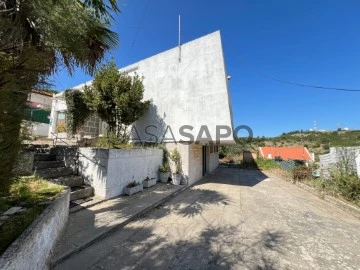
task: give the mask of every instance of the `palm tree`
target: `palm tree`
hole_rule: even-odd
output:
[[[120,12],[115,0],[0,0],[0,169],[0,186],[5,192],[9,185],[11,177],[11,173],[20,144],[19,138],[21,121],[27,97],[32,88],[46,82],[47,77],[65,66],[71,75],[75,67],[80,67],[90,74],[94,72],[103,59],[107,51],[118,45],[118,35],[110,30],[111,13]]]

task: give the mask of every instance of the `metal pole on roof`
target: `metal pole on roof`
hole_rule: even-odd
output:
[[[179,55],[179,62],[181,62],[181,16],[179,13],[179,19],[178,23],[179,27],[178,34],[178,39]]]

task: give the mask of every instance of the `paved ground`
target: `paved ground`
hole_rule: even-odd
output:
[[[290,183],[274,177],[270,178],[258,171],[218,168],[216,172],[162,206],[133,222],[59,265],[56,269],[360,269],[360,220]]]
[[[104,236],[123,226],[143,213],[166,200],[170,199],[173,194],[179,192],[187,186],[175,186],[170,184],[158,183],[157,185],[131,196],[121,196],[114,199],[108,200],[74,213],[70,214],[67,226],[61,238],[57,243],[52,256],[52,263],[57,263],[87,247]]]

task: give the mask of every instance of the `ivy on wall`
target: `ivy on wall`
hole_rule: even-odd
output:
[[[92,114],[92,111],[88,107],[84,101],[84,93],[79,90],[72,90],[70,89],[65,91],[65,99],[67,107],[67,122],[66,120],[67,128],[67,132],[72,135],[76,134],[78,130]]]

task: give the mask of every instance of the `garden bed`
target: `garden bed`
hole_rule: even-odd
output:
[[[64,187],[48,182],[42,179],[31,177],[22,177],[12,184],[9,196],[0,198],[0,254],[2,254],[26,229],[44,210],[53,199],[63,192]]]

